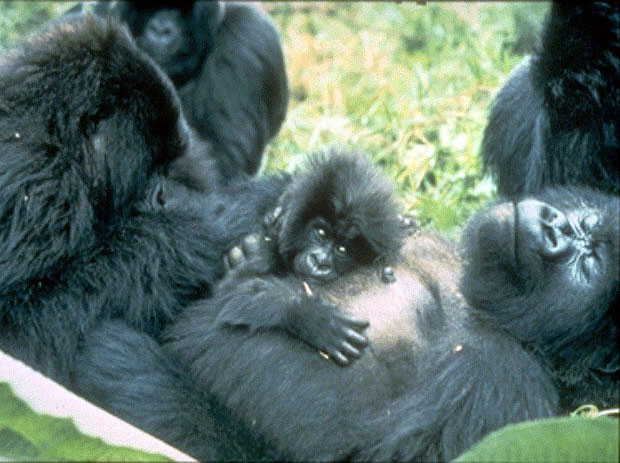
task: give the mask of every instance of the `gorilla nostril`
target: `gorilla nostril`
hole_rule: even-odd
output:
[[[562,212],[555,208],[551,206],[541,203],[540,212],[540,218],[542,223],[551,226],[558,228],[565,228],[568,223],[566,217]]]
[[[567,235],[560,229],[556,227],[550,227],[543,224],[542,227],[542,253],[548,256],[556,256],[566,251],[569,246],[571,241]]]
[[[548,246],[549,244],[552,248],[557,246],[558,242],[557,236],[556,235],[556,231],[554,228],[543,225],[543,234],[546,239]]]

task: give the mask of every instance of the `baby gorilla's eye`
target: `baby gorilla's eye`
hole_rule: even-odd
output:
[[[316,235],[322,239],[324,239],[327,237],[327,233],[326,230],[320,227],[317,227],[315,230]]]

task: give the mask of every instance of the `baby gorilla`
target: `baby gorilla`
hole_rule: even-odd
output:
[[[222,309],[216,322],[218,326],[229,328],[245,328],[251,332],[270,329],[281,329],[320,350],[323,356],[330,357],[339,365],[346,365],[359,356],[368,343],[362,332],[367,328],[368,322],[350,318],[336,310],[332,304],[312,291],[310,284],[319,286],[347,273],[356,267],[394,256],[400,248],[403,236],[412,222],[399,216],[393,197],[393,186],[366,158],[339,153],[313,158],[308,169],[293,179],[278,198],[276,207],[264,216],[262,234],[253,233],[245,237],[240,245],[232,248],[224,258],[228,273],[219,286],[218,293],[231,293],[225,289],[244,274],[262,274],[265,278],[234,292],[236,301]]]

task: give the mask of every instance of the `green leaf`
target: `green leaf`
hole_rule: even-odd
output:
[[[83,434],[77,429],[72,420],[65,418],[58,418],[34,412],[26,402],[16,396],[8,383],[0,382],[0,460],[59,460],[102,461],[171,461],[162,455],[143,452],[126,447],[122,447],[106,444],[103,440]]]
[[[489,435],[458,458],[455,462],[501,462],[505,463],[518,462],[570,463],[575,462],[609,462],[617,463],[619,459],[619,419],[604,417],[594,419],[577,417],[578,418],[555,418],[521,423],[507,426]]]

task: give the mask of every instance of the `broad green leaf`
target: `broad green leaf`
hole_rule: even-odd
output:
[[[617,463],[619,459],[619,419],[604,417],[594,419],[590,418],[575,417],[548,419],[521,423],[507,426],[489,435],[458,458],[456,462],[501,462],[505,463],[516,462],[531,463],[529,462],[560,463],[583,462],[604,462]]]
[[[16,396],[8,383],[2,382],[0,386],[0,460],[48,460],[113,461],[171,461],[162,455],[144,452],[125,447],[114,446],[106,444],[103,440],[85,435],[78,430],[70,418],[59,418],[37,413],[30,408],[26,402]]]

